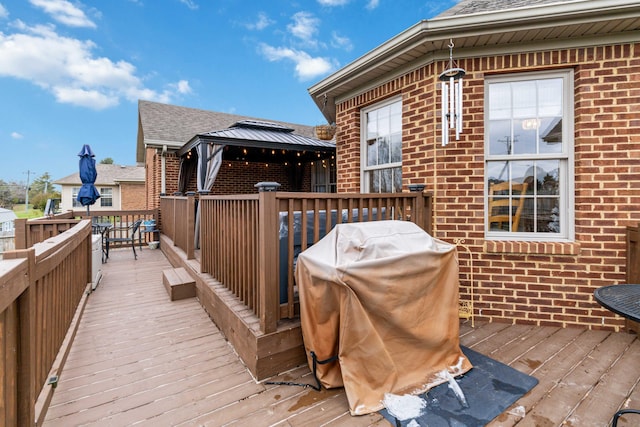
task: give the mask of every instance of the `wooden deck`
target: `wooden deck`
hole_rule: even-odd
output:
[[[255,381],[195,298],[171,302],[162,283],[162,270],[171,267],[161,251],[144,248],[135,262],[131,250],[113,250],[99,287],[91,294],[75,340],[46,417],[45,426],[123,426],[127,425],[178,426],[250,425],[254,427],[274,425],[287,426],[390,426],[379,414],[351,418],[345,395],[341,389],[318,392],[298,387],[269,385]],[[461,325],[461,343],[537,378],[540,384],[492,422],[490,426],[607,426],[613,413],[621,407],[640,407],[640,340],[633,334],[490,323],[478,324],[473,329],[468,322]],[[278,380],[313,383],[309,369],[304,365],[278,376]],[[640,420],[630,415],[618,425],[638,425]],[[520,415],[520,406],[526,410],[524,418]]]

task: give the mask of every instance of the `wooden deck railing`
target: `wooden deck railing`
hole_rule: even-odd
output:
[[[46,411],[52,386],[47,385],[52,368],[61,362],[59,352],[79,305],[86,295],[91,279],[91,222],[85,219],[66,231],[28,249],[5,252],[0,265],[0,361],[4,378],[0,383],[0,425],[11,426],[33,426],[45,415],[35,408],[38,397],[46,402],[40,406]]]
[[[200,198],[201,214],[201,271],[210,274],[223,284],[260,318],[260,328],[263,333],[276,331],[279,320],[296,317],[298,312],[293,274],[297,254],[322,238],[336,224],[391,219],[413,221],[431,234],[432,213],[432,200],[430,195],[418,192],[387,194],[337,194],[263,192],[254,195],[206,196]]]
[[[33,219],[16,219],[14,223],[15,225],[15,249],[25,249],[30,247],[49,238],[56,236],[70,229],[74,226],[79,223],[81,219],[88,219],[99,222],[110,222],[113,226],[112,237],[127,237],[122,233],[125,233],[128,225],[139,219],[148,220],[158,218],[158,209],[151,210],[121,210],[99,211],[92,213],[90,217],[86,217],[86,211],[69,211],[51,218],[46,217]],[[149,237],[143,234],[143,239],[146,241]],[[156,227],[160,228],[159,223]]]
[[[160,210],[162,218],[162,233],[170,238],[176,246],[183,250],[186,254],[187,259],[194,259],[195,237],[195,211],[196,207],[195,194],[189,194],[186,196],[163,196],[160,200]]]

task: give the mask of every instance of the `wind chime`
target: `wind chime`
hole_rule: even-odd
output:
[[[453,59],[453,50],[454,44],[451,39],[449,44],[450,54],[448,68],[439,75],[439,79],[441,82],[442,104],[442,146],[446,146],[449,142],[449,129],[455,129],[456,140],[459,140],[460,133],[462,133],[462,96],[463,78],[466,73],[464,69],[458,67],[457,63]]]

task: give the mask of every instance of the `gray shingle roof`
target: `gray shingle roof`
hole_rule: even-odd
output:
[[[108,164],[96,164],[97,176],[96,185],[116,185],[121,182],[137,182],[144,183],[145,179],[145,171],[144,167],[136,166],[128,166]],[[53,182],[54,184],[65,185],[81,184],[79,173],[79,171]]]
[[[144,159],[144,145],[149,144],[159,146],[166,145],[170,149],[178,149],[196,135],[228,128],[236,122],[247,120],[267,121],[277,123],[293,129],[297,134],[314,138],[314,127],[310,126],[250,117],[185,107],[148,101],[140,100],[138,104],[139,119],[136,158],[141,163]]]
[[[570,1],[564,0],[462,0],[454,6],[446,10],[437,16],[438,18],[452,16],[468,15],[478,13],[498,11],[549,4],[558,3],[567,3]]]

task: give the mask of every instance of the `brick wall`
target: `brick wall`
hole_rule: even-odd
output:
[[[131,183],[125,183],[120,185],[121,209],[124,210],[131,210],[146,209],[146,191],[144,183],[135,184]]]
[[[452,243],[459,242],[461,299],[470,300],[472,275],[476,319],[527,324],[617,329],[625,322],[599,306],[593,299],[593,291],[600,286],[625,282],[625,227],[640,221],[640,43],[551,51],[458,60],[458,64],[467,71],[464,83],[464,130],[459,141],[453,139],[447,147],[440,147],[439,95],[436,91],[437,76],[446,64],[438,63],[419,68],[358,96],[337,105],[337,136],[338,192],[360,191],[360,109],[399,94],[403,101],[403,187],[413,183],[425,183],[427,191],[434,191],[434,236]],[[575,126],[575,243],[487,241],[484,235],[484,77],[492,74],[565,69],[574,68]]]

